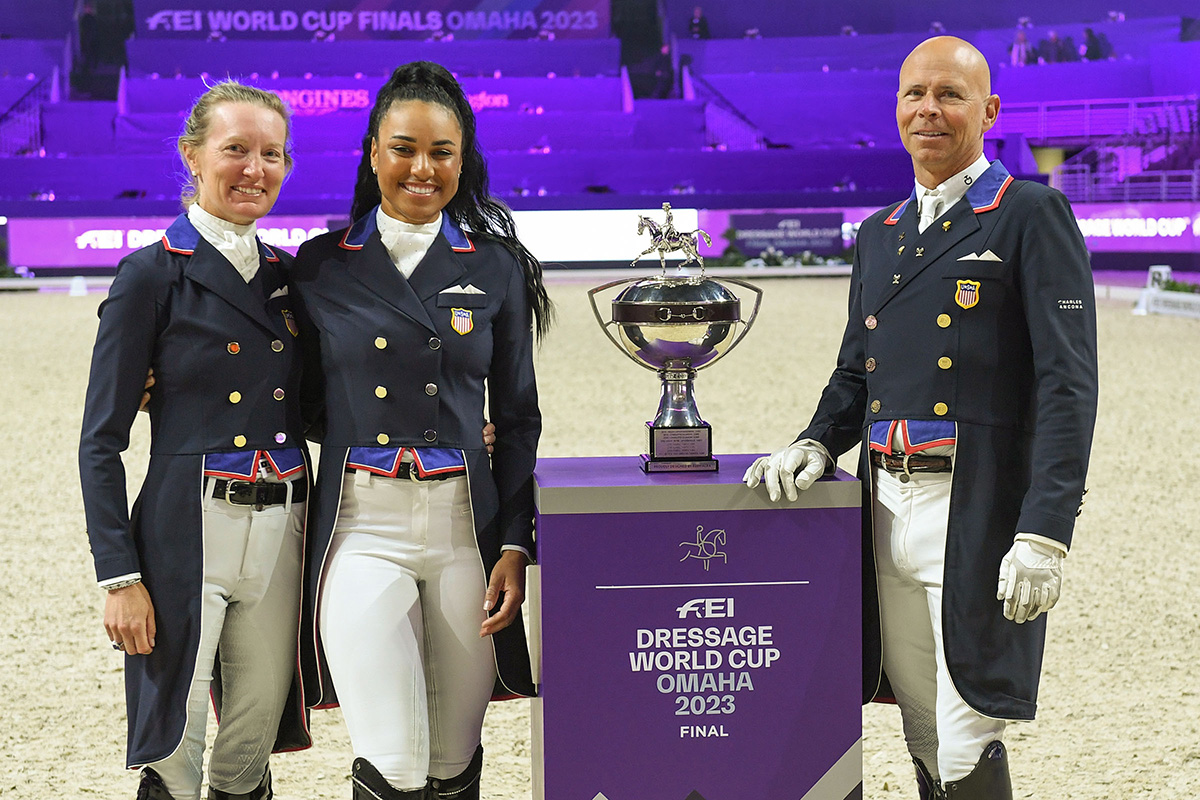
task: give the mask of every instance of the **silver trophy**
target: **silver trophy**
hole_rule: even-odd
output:
[[[647,472],[692,471],[716,471],[720,465],[713,457],[711,427],[700,416],[695,402],[693,383],[697,371],[718,361],[745,337],[758,313],[762,290],[740,279],[726,278],[719,281],[705,277],[703,260],[697,251],[697,235],[712,243],[705,231],[675,231],[669,202],[663,204],[666,220],[662,226],[647,217],[639,216],[639,235],[648,229],[653,243],[633,260],[632,267],[644,256],[657,251],[661,266],[658,276],[619,279],[591,289],[588,293],[596,318],[605,334],[618,348],[639,365],[658,372],[663,386],[656,419],[647,423],[650,451],[642,456],[642,467]],[[726,284],[733,284],[754,293],[754,306],[748,320],[741,317],[741,300]],[[597,294],[623,287],[611,302],[611,319],[605,320],[598,309]],[[671,276],[667,274],[665,254],[678,250],[686,256]],[[698,276],[689,273],[685,267],[694,261],[701,268]]]

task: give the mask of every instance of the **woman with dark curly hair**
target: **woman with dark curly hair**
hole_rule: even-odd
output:
[[[321,684],[307,687],[313,703],[340,703],[354,749],[354,798],[479,798],[482,718],[494,690],[509,697],[534,693],[520,612],[524,594],[524,570],[534,554],[532,480],[541,422],[532,359],[534,331],[544,335],[552,314],[539,263],[518,240],[510,211],[488,194],[487,170],[476,140],[475,115],[455,78],[438,64],[416,62],[399,67],[378,93],[363,143],[349,228],[324,235],[304,245],[298,254],[292,283],[306,337],[305,406],[313,434],[322,444],[308,582],[313,646],[323,669]],[[478,435],[486,408],[501,434],[490,462]]]

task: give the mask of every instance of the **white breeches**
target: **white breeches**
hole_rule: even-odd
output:
[[[943,574],[952,473],[914,473],[906,484],[896,475],[874,467],[874,542],[878,576],[884,667],[900,707],[908,750],[944,782],[958,780],[970,774],[987,744],[1002,737],[1006,721],[980,715],[960,697],[947,670],[942,633]],[[978,576],[990,580],[996,576]]]
[[[322,581],[319,622],[326,658],[356,756],[368,759],[397,790],[425,787],[427,777],[451,778],[465,770],[480,742],[483,717],[497,677],[492,643],[479,635],[485,618],[483,569],[476,542],[466,477],[420,482],[353,471],[344,476],[341,504]]]
[[[221,716],[209,763],[209,786],[230,793],[248,793],[263,779],[296,668],[305,503],[270,506],[256,512],[253,506],[232,505],[212,495],[213,478],[206,478],[203,504],[204,562],[199,647],[189,695],[184,739],[167,759],[146,765],[157,771],[175,800],[198,800],[200,793],[210,690],[215,659],[219,653],[222,691]],[[171,635],[170,630],[159,630],[159,638]]]

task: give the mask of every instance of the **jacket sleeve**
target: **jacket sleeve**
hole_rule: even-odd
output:
[[[1031,457],[1031,483],[1022,505],[1017,531],[1042,535],[1070,545],[1076,515],[1083,494],[1097,409],[1098,383],[1096,317],[1093,280],[1085,244],[1066,198],[1058,191],[1049,191],[1031,210],[1022,233],[1020,273],[1022,296],[1032,349],[1034,373],[1034,433]]]
[[[137,254],[122,260],[107,299],[101,304],[99,326],[92,357],[79,450],[79,465],[87,528],[98,581],[140,571],[140,561],[130,529],[125,474],[120,454],[128,448],[130,429],[137,414],[148,370],[151,366],[165,297],[162,265]]]
[[[505,252],[505,257],[511,266],[506,296],[493,322],[493,347],[488,376],[489,416],[496,426],[498,434],[492,458],[492,470],[499,494],[498,531],[502,545],[516,545],[526,549],[531,556],[535,556],[533,533],[533,473],[536,463],[536,452],[541,430],[541,420],[533,362],[532,313],[526,296],[522,268]]]
[[[823,391],[816,410],[807,428],[798,435],[796,440],[812,439],[821,443],[835,459],[862,441],[862,430],[866,414],[867,395],[865,365],[865,331],[861,306],[861,268],[860,249],[856,246],[851,278],[848,305],[848,318],[837,360],[836,367]],[[836,465],[830,465],[828,472],[836,469]]]

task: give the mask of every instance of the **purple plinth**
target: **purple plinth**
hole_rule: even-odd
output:
[[[859,483],[843,472],[821,481],[793,503],[771,504],[762,488],[749,490],[739,481],[752,456],[722,456],[720,473],[644,474],[635,458],[542,459],[537,469],[540,617],[534,621],[541,633],[540,698],[534,701],[534,797],[555,800],[745,800],[749,797],[828,800],[861,797],[861,551]]]

